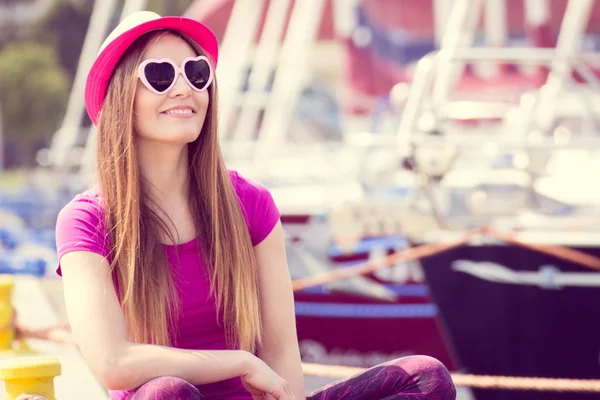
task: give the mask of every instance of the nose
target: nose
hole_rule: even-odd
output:
[[[175,84],[169,92],[169,96],[175,98],[180,97],[184,97],[186,98],[190,96],[192,90],[186,80],[180,72],[175,78],[176,80]]]

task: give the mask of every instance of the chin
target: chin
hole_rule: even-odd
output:
[[[185,124],[169,123],[171,124],[158,123],[154,125],[147,123],[142,126],[137,126],[136,129],[139,138],[155,142],[160,142],[174,144],[187,144],[195,141],[200,135],[202,124],[192,123]]]
[[[199,136],[199,129],[198,131],[180,132],[175,132],[171,135],[169,135],[169,137],[168,141],[175,143],[179,143],[186,144],[194,142]]]
[[[195,141],[199,136],[203,125],[195,124],[183,124],[179,126],[176,124],[170,124],[161,129],[155,131],[156,135],[153,135],[159,140],[175,143],[187,143]]]

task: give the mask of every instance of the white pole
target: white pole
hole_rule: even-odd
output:
[[[80,128],[81,120],[84,110],[84,91],[88,72],[105,37],[105,33],[116,5],[116,0],[103,0],[99,1],[95,1],[89,25],[83,45],[72,89],[70,95],[65,116],[61,127],[58,132],[54,135],[50,151],[50,164],[59,168],[63,167],[67,164],[70,151],[76,143]]]
[[[458,78],[463,75],[465,63],[461,61],[451,60],[453,55],[457,49],[471,47],[474,40],[478,21],[481,14],[482,0],[456,0],[454,3],[446,25],[440,47],[444,56],[437,68],[436,79],[433,94],[435,104],[439,105],[446,101],[447,96]]]
[[[360,4],[360,0],[334,0],[333,5],[333,20],[336,37],[346,39],[350,37],[358,24],[357,9]],[[447,2],[452,0],[443,0]]]
[[[82,179],[90,183],[95,179],[96,169],[97,132],[96,126],[92,126],[89,131],[84,151],[82,153],[82,158],[80,162],[81,167]],[[147,0],[126,0],[120,18],[122,20],[132,13],[143,10],[147,5]]]
[[[484,3],[485,11],[484,27],[487,44],[493,47],[502,47],[506,46],[508,37],[507,24],[506,0],[488,0]]]
[[[452,9],[454,0],[433,0],[434,26],[435,42],[437,48],[441,47],[446,28]]]
[[[227,137],[229,124],[235,113],[239,92],[243,83],[255,36],[259,27],[261,13],[265,5],[264,0],[237,0],[234,4],[220,48],[219,63],[216,73],[219,86],[219,128],[222,136]]]
[[[580,53],[584,34],[591,15],[591,10],[595,0],[570,0],[567,5],[556,44],[556,57],[552,63],[546,85],[541,92],[540,101],[537,109],[536,116],[537,127],[545,131],[551,127],[555,117],[555,108],[556,100],[560,94],[572,71],[571,63],[576,56]]]
[[[274,150],[281,145],[289,129],[297,101],[310,76],[310,61],[312,47],[316,39],[323,15],[325,0],[312,0],[310,1],[295,1],[285,39],[281,49],[279,63],[273,84],[272,92],[269,98],[259,136],[257,140],[257,150],[254,155],[255,164],[264,168],[269,164],[264,161],[268,160]]]
[[[550,19],[550,5],[548,4],[548,0],[525,0],[524,6],[525,12],[525,25],[530,28],[537,27],[548,24]]]
[[[506,0],[486,0],[483,5],[485,14],[484,21],[484,26],[486,42],[487,46],[494,48],[501,48],[506,46],[508,37],[506,7]],[[486,63],[480,64],[484,69],[485,75],[491,77],[496,76],[501,73],[503,65],[500,63],[489,62],[491,63]]]
[[[265,94],[271,74],[276,66],[282,36],[286,22],[286,18],[291,0],[279,0],[273,1],[267,11],[266,19],[260,40],[256,48],[256,52],[252,64],[252,69],[248,81],[248,88],[244,97],[251,96],[256,96],[260,97]],[[243,142],[251,140],[259,117],[259,111],[264,108],[264,104],[254,104],[242,101],[239,119],[234,130],[232,137],[233,141],[239,141]]]

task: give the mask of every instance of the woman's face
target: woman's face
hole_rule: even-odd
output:
[[[138,77],[137,86],[134,102],[134,129],[139,139],[143,139],[176,144],[186,144],[194,141],[198,138],[205,120],[209,101],[208,89],[201,92],[194,91],[182,76],[178,75],[174,86],[165,93],[159,95],[153,92],[145,86]],[[169,32],[151,40],[146,50],[142,56],[142,62],[148,59],[170,59],[179,67],[186,58],[198,56],[193,48],[181,38]]]

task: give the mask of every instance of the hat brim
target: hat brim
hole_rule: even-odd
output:
[[[85,92],[85,106],[92,123],[97,124],[100,112],[112,74],[117,64],[125,52],[138,38],[147,33],[155,30],[166,29],[180,33],[199,45],[207,54],[216,68],[218,57],[218,42],[213,32],[200,22],[188,18],[178,17],[160,17],[140,24],[126,31],[117,37],[102,50],[93,64],[87,78]]]

